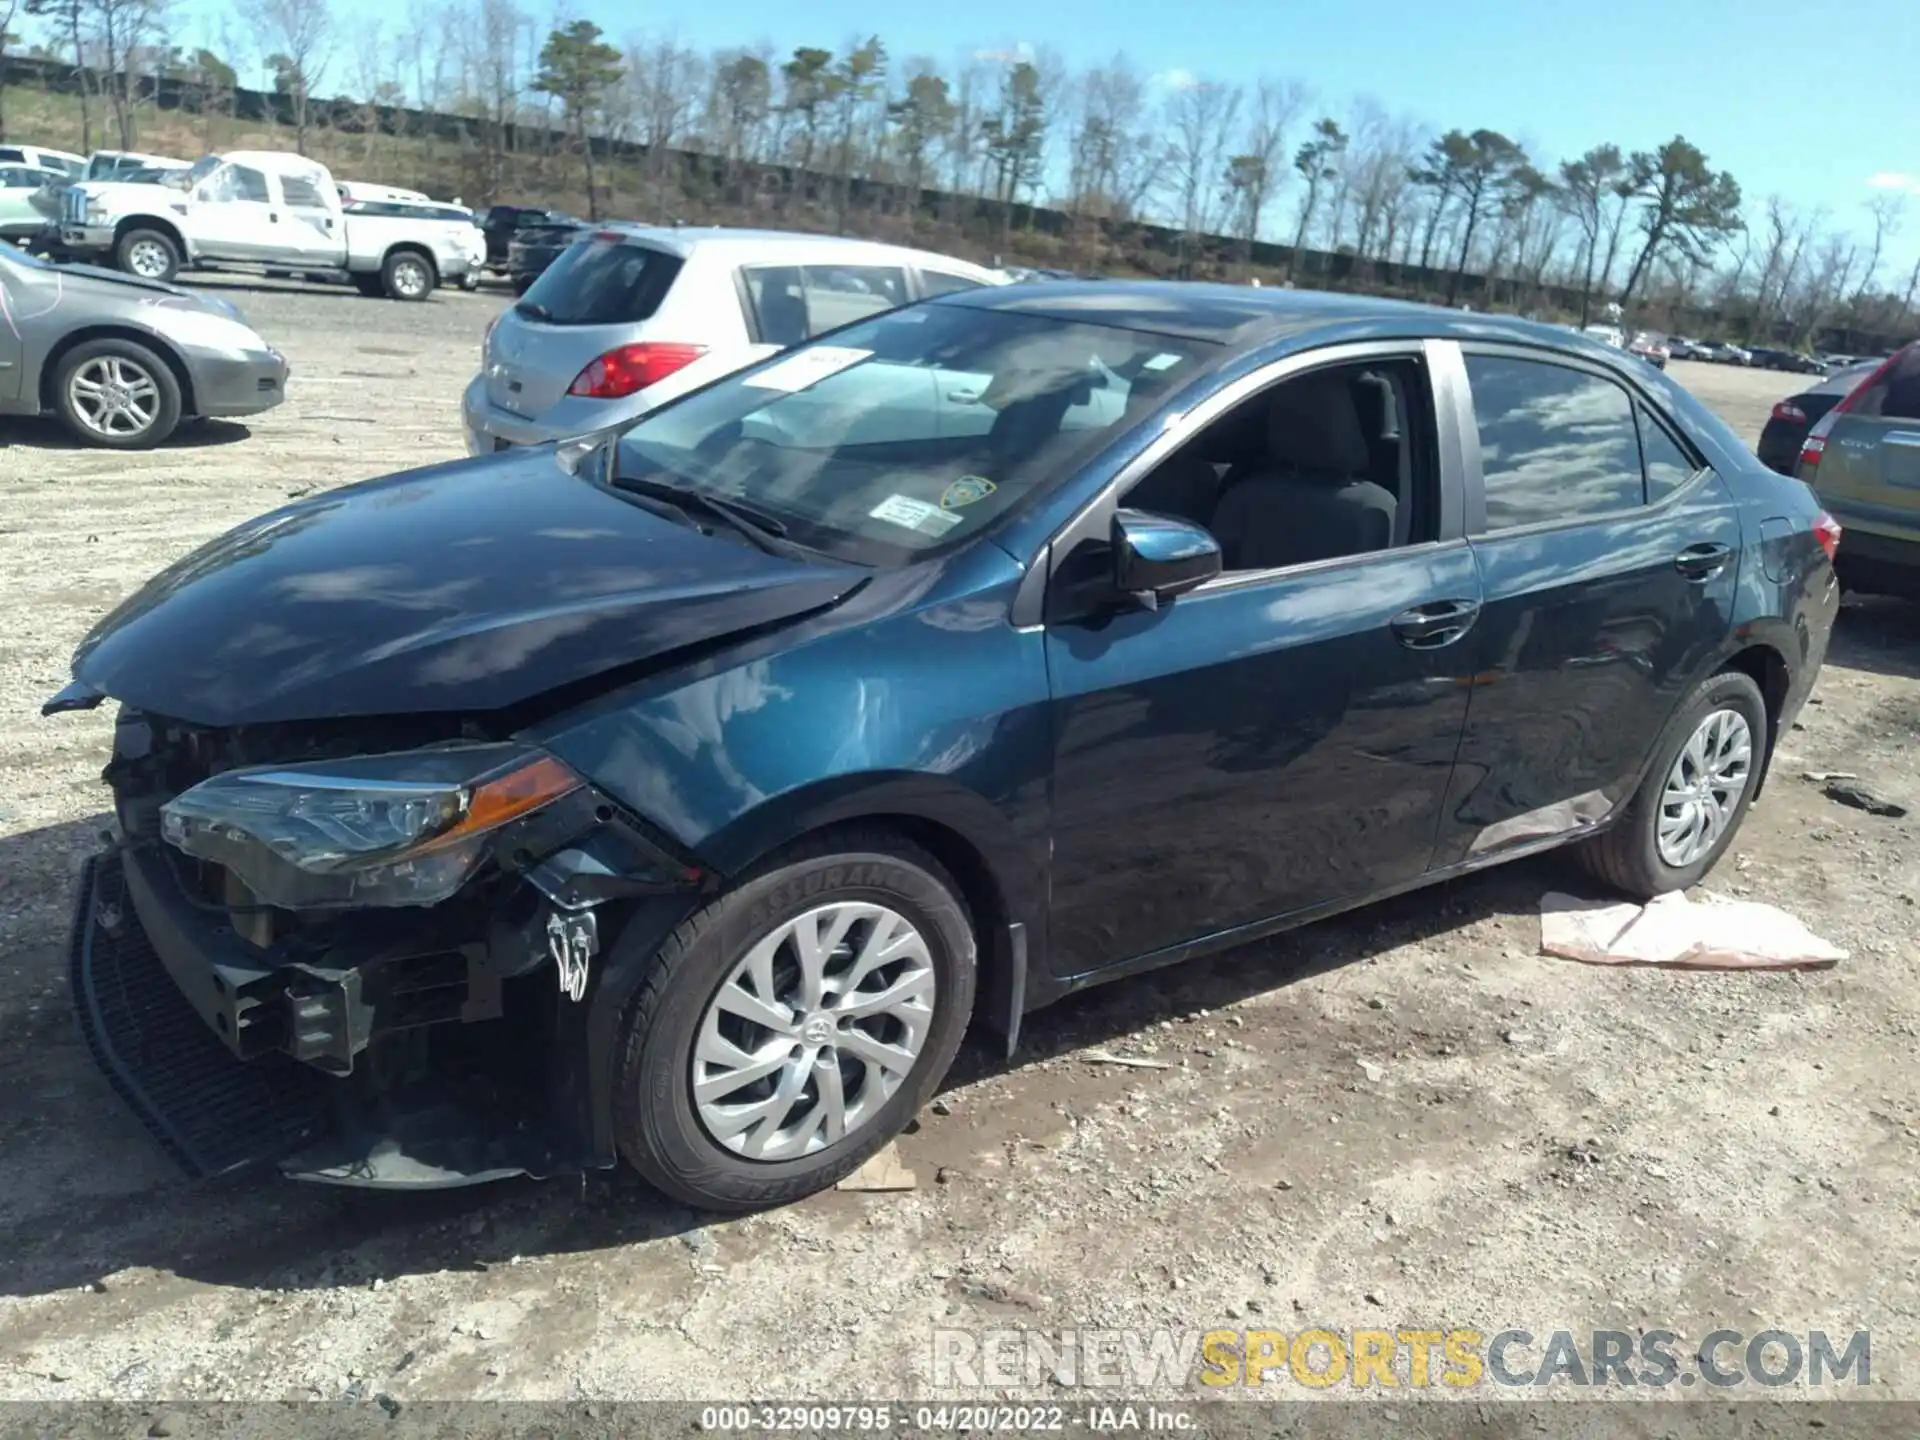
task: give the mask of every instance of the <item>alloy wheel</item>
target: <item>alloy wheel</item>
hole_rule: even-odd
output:
[[[411,299],[424,294],[428,288],[429,278],[424,264],[418,261],[402,260],[395,264],[392,271],[392,282],[397,292],[404,298]]]
[[[134,241],[128,248],[126,255],[127,268],[135,275],[147,279],[160,279],[166,276],[171,265],[172,258],[163,242],[152,239],[140,239]]]
[[[927,941],[913,924],[891,908],[865,902],[838,902],[814,908],[779,925],[750,949],[707,1003],[692,1054],[692,1096],[700,1122],[713,1141],[747,1159],[778,1162],[818,1153],[868,1126],[913,1071],[930,1031],[937,999],[935,970]]]
[[[156,424],[162,400],[157,382],[144,366],[123,356],[103,355],[89,359],[75,369],[68,382],[68,396],[74,413],[85,427],[100,435],[121,440],[138,436]]]
[[[1662,791],[1656,834],[1657,851],[1665,864],[1678,870],[1694,864],[1710,853],[1730,827],[1752,775],[1753,738],[1748,720],[1738,709],[1715,708],[1702,719],[1674,761]]]

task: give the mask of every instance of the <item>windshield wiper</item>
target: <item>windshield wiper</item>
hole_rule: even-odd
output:
[[[523,316],[537,320],[552,320],[552,315],[545,305],[535,302],[530,302],[522,300],[515,305],[515,310]]]
[[[610,481],[613,488],[669,503],[685,511],[698,508],[720,519],[766,553],[797,559],[810,558],[811,552],[787,538],[786,523],[737,500],[720,498],[698,489],[652,479],[621,476]]]

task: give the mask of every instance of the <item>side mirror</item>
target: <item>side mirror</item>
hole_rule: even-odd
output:
[[[1206,529],[1185,520],[1128,509],[1116,510],[1110,527],[1116,589],[1139,600],[1148,610],[1158,609],[1159,602],[1190,590],[1221,573],[1223,562],[1219,543]]]

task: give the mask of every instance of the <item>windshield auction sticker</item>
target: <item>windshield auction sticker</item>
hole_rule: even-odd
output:
[[[937,506],[909,496],[893,494],[868,512],[870,517],[926,534],[939,535],[961,522],[964,517],[944,510]]]
[[[747,386],[791,393],[801,391],[869,357],[873,352],[867,349],[833,346],[817,346],[792,356],[745,378],[742,383]]]

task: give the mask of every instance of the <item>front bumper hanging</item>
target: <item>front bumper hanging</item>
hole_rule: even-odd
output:
[[[181,934],[167,935],[165,913],[128,850],[117,848],[88,860],[82,873],[70,940],[71,985],[80,1028],[98,1066],[150,1134],[191,1179],[204,1179],[273,1164],[291,1178],[367,1188],[436,1189],[525,1175],[541,1178],[609,1163],[586,1152],[570,1126],[535,1107],[520,1111],[449,1076],[420,1082],[396,1094],[375,1093],[291,1057],[305,1023],[326,1047],[354,1026],[361,1005],[351,976],[335,991],[290,994],[274,971],[237,967],[226,957],[183,949]],[[142,909],[161,925],[161,934],[149,932]],[[256,1046],[253,1038],[277,1035],[282,1043]]]

